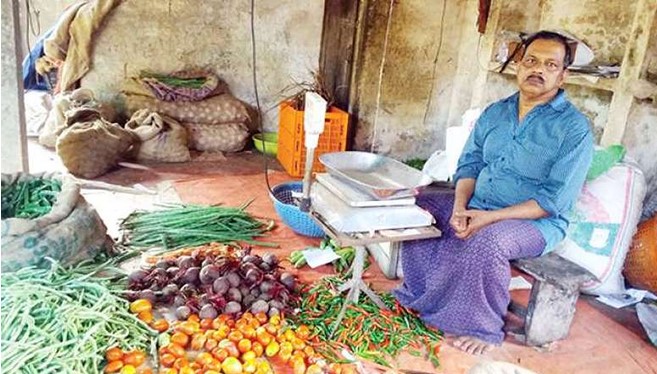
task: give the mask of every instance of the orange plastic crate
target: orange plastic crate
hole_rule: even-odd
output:
[[[303,177],[306,153],[304,143],[304,112],[295,110],[288,101],[280,104],[278,148],[277,158],[289,175],[295,177]],[[335,107],[330,107],[326,114],[324,133],[320,134],[318,145],[315,151],[313,167],[313,172],[323,172],[325,169],[318,159],[321,154],[346,150],[348,129],[349,114]]]

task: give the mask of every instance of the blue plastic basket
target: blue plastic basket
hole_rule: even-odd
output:
[[[302,182],[286,182],[273,187],[271,197],[274,203],[275,210],[283,222],[295,232],[302,235],[312,237],[322,237],[325,235],[321,228],[316,224],[307,212],[303,212],[294,204],[294,200],[292,196],[292,192],[302,192],[303,186]]]

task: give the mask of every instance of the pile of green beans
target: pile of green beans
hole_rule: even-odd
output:
[[[228,244],[236,244],[240,242],[267,247],[277,247],[274,243],[256,241],[255,237],[261,236],[273,228],[274,221],[265,222],[254,218],[245,211],[246,206],[236,208],[232,207],[188,205],[173,205],[161,210],[132,212],[120,225],[125,234],[125,245],[136,248],[145,248],[160,247],[166,250],[204,245],[213,242]]]
[[[119,295],[126,274],[115,267],[116,259],[101,264],[90,261],[84,262],[73,268],[63,268],[54,262],[50,269],[25,268],[12,273],[3,272],[0,277],[2,289],[0,300],[2,307],[2,352],[2,365],[5,373],[100,373],[103,366],[104,354],[107,349],[115,346],[127,349],[150,350],[156,358],[156,332],[129,312],[128,302]]]
[[[337,289],[344,281],[343,277],[335,277],[326,277],[305,291],[299,306],[300,312],[296,315],[291,317],[294,325],[304,324],[310,327],[313,332],[328,348],[321,353],[337,361],[339,349],[345,346],[357,356],[391,368],[388,359],[395,359],[399,353],[405,350],[415,356],[424,355],[435,367],[439,365],[438,355],[442,338],[441,332],[424,324],[418,316],[402,306],[388,293],[377,293],[390,310],[382,310],[365,295],[361,294],[358,304],[352,304],[348,306],[343,320],[339,326],[334,324],[345,301],[346,293],[340,293]]]
[[[1,215],[2,219],[11,218],[35,219],[50,212],[54,204],[61,189],[61,182],[54,179],[36,179],[28,181],[17,181],[11,184],[3,185],[1,190],[2,202]]]
[[[178,87],[193,88],[197,89],[203,87],[207,80],[206,78],[180,78],[173,76],[162,75],[156,74],[146,74],[142,77],[156,79],[162,83],[172,87]]]

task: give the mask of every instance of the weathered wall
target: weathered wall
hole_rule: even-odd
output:
[[[250,13],[250,0],[125,0],[108,18],[103,29],[97,34],[92,59],[92,70],[82,79],[82,86],[91,88],[104,100],[122,105],[119,89],[124,79],[146,69],[155,71],[168,72],[191,67],[211,68],[228,83],[232,92],[247,103],[256,106],[252,80]],[[267,129],[277,129],[277,104],[285,95],[280,92],[295,81],[309,80],[311,71],[317,69],[323,17],[323,0],[295,1],[256,1],[256,28],[258,88],[262,109],[266,111],[264,124]],[[34,8],[39,8],[42,28],[44,32],[55,21],[60,11],[73,2],[69,0],[33,0]]]
[[[444,132],[446,127],[451,93],[452,78],[458,61],[460,27],[450,27],[449,20],[460,19],[465,1],[438,1],[410,0],[399,2],[392,2],[388,0],[369,1],[364,50],[360,68],[361,73],[358,85],[358,112],[359,124],[354,145],[360,149],[367,149],[400,157],[416,155],[425,155],[444,145]]]
[[[427,157],[433,150],[444,148],[445,127],[459,124],[460,115],[470,106],[472,91],[464,82],[473,82],[472,69],[461,66],[477,64],[480,70],[486,68],[489,60],[479,49],[478,34],[474,31],[478,1],[456,0],[445,2],[445,23],[441,25],[443,1],[411,0],[394,3],[391,13],[389,0],[369,1],[365,43],[358,84],[358,115],[359,121],[355,143],[356,148],[373,150],[400,158]],[[634,3],[588,0],[574,3],[566,0],[523,1],[501,0],[504,4],[499,16],[498,31],[505,30],[532,32],[541,28],[566,30],[588,43],[596,53],[596,62],[605,63],[621,62],[634,11]],[[591,120],[597,135],[601,135],[606,121],[611,92],[568,85],[567,90],[572,100]],[[488,75],[484,95],[486,104],[515,92],[515,79],[493,73]],[[387,45],[384,49],[389,14],[390,18]]]
[[[83,85],[102,93],[103,98],[115,100],[122,80],[145,69],[164,72],[193,67],[210,67],[226,81],[235,95],[250,104],[256,105],[252,81],[250,21],[250,0],[168,0],[126,0],[111,16],[103,30],[98,36],[93,57],[93,68],[83,80]],[[263,110],[269,110],[264,117],[265,128],[277,129],[277,115],[276,104],[282,97],[279,93],[294,80],[300,81],[308,79],[310,71],[317,69],[323,16],[323,0],[303,1],[283,0],[279,1],[258,1],[256,9],[256,39],[258,56],[257,65],[259,92]]]
[[[23,45],[24,50],[27,51],[29,47],[34,45],[40,35],[44,33],[56,23],[60,14],[69,6],[77,2],[79,0],[29,0],[29,18],[28,15],[28,0],[17,0],[20,4],[20,11]]]
[[[488,67],[489,57],[481,51],[475,24],[478,0],[446,0],[444,23],[441,24],[443,1],[419,0],[392,1],[388,0],[370,0],[369,5],[364,49],[359,68],[357,111],[359,122],[354,147],[387,154],[400,159],[428,156],[435,150],[444,148],[445,127],[458,124],[460,115],[468,108],[474,96],[472,87],[476,73]],[[506,30],[531,32],[541,29],[559,29],[568,31],[584,41],[594,50],[596,57],[594,63],[606,64],[621,63],[637,4],[631,1],[585,0],[577,2],[566,0],[534,0],[530,1],[500,0],[504,4],[500,12],[497,31]],[[656,139],[657,115],[654,102],[636,102],[630,117],[624,142],[630,155],[638,159],[653,187],[657,182],[657,149],[649,144]],[[607,121],[612,92],[567,84],[566,89],[573,103],[590,118],[599,140]],[[489,72],[482,96],[486,104],[512,94],[516,89],[515,77]],[[653,26],[651,40],[653,46],[646,61],[645,77],[657,80],[657,26]],[[389,15],[390,21],[387,44],[384,50]],[[437,51],[442,38],[442,46],[436,60]]]

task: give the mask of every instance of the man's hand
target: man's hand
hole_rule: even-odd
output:
[[[455,229],[457,237],[464,240],[469,238],[482,228],[498,221],[497,215],[495,211],[475,210],[467,210],[460,212],[456,212],[451,219],[465,219],[467,223],[465,229],[461,231]]]
[[[468,223],[468,218],[464,215],[465,209],[455,209],[453,212],[449,222],[450,225],[454,230],[457,234],[463,232],[467,229]]]

